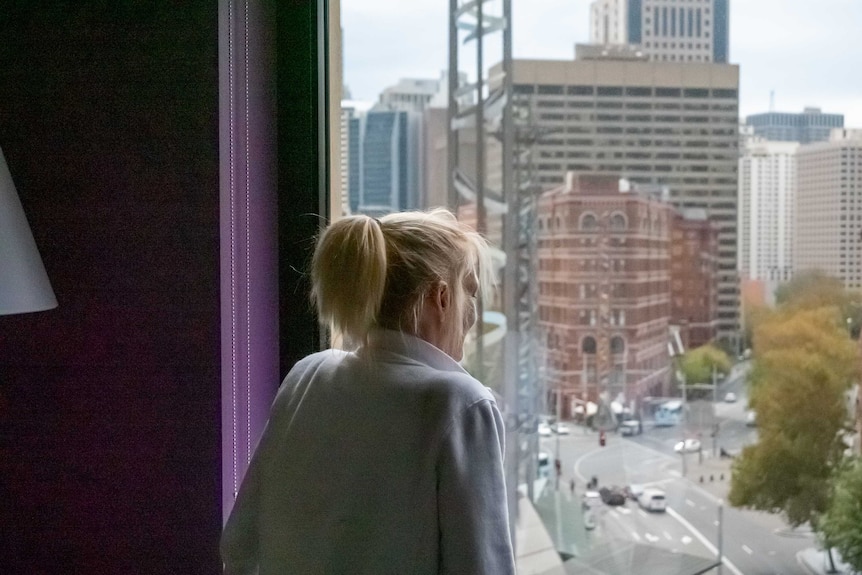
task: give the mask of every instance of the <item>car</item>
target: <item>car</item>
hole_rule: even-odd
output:
[[[645,488],[642,484],[631,484],[623,489],[627,497],[632,500],[637,501],[639,497],[643,492]]]
[[[663,490],[655,488],[645,488],[638,498],[638,503],[640,507],[648,511],[662,512],[666,511],[666,496]]]
[[[746,413],[746,425],[750,427],[754,427],[757,425],[756,420],[756,412],[753,410],[748,410]]]
[[[543,478],[550,478],[550,465],[551,457],[549,453],[542,451],[540,451],[537,456],[537,476]]]
[[[733,392],[727,392],[724,397],[724,401],[727,403],[733,403],[737,401],[737,397],[735,393]]]
[[[633,436],[642,433],[642,426],[640,421],[632,419],[621,422],[619,426],[620,432],[622,436]]]
[[[551,426],[551,430],[559,435],[566,435],[570,434],[570,429],[568,425],[564,423],[558,423]]]
[[[689,438],[691,439],[686,439],[675,444],[674,451],[678,453],[693,453],[697,452],[701,450],[701,443],[698,439]]]
[[[620,488],[615,486],[613,487],[603,487],[599,489],[600,498],[606,505],[617,506],[624,505],[626,501],[626,497],[624,491]]]
[[[584,510],[594,509],[602,504],[602,499],[599,491],[587,490],[582,496],[582,501],[581,505]]]
[[[543,437],[551,437],[552,433],[551,427],[546,423],[539,423],[537,430],[539,435]]]

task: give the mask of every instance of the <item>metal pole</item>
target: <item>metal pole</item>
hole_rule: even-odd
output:
[[[717,574],[721,575],[722,571],[723,551],[723,500],[719,500],[718,505],[718,527],[717,525],[718,532],[717,537],[718,563]]]
[[[557,391],[556,412],[556,422],[557,428],[555,442],[556,442],[555,451],[555,462],[556,484],[556,489],[559,490],[560,486],[560,477],[561,473],[556,473],[556,464],[560,459],[560,439],[559,426],[561,422],[562,412],[562,390],[558,383]]]
[[[476,73],[476,92],[477,96],[475,125],[476,137],[476,199],[477,231],[484,236],[487,232],[485,198],[485,117],[483,45],[484,45],[484,6],[485,0],[479,0],[477,4]],[[484,382],[484,313],[485,303],[480,294],[477,301],[476,340],[476,353],[477,379]]]
[[[679,367],[679,360],[676,361],[678,370],[681,375],[680,381],[682,389],[681,430],[682,428],[682,448],[680,452],[682,460],[682,475],[685,476],[687,472],[686,450],[686,446],[685,442],[686,438],[687,416],[687,384],[685,375]]]
[[[517,491],[521,456],[521,406],[519,400],[519,366],[520,332],[517,289],[518,279],[518,218],[520,206],[513,176],[514,146],[514,136],[512,110],[512,71],[511,0],[503,0],[503,13],[506,23],[503,33],[503,55],[504,85],[506,102],[503,108],[503,138],[502,153],[503,177],[502,188],[507,210],[504,216],[503,247],[506,257],[503,281],[503,307],[506,317],[505,355],[504,362],[504,385],[508,418],[506,477],[509,500],[510,533],[513,547],[517,555],[515,529],[518,519],[518,496]],[[526,477],[527,495],[531,504],[534,499],[535,464],[537,455],[535,440],[537,431],[534,417],[530,417],[526,433],[530,440]]]
[[[449,51],[447,129],[447,201],[449,209],[456,211],[458,204],[458,196],[455,186],[455,174],[458,167],[458,134],[453,128],[453,123],[458,111],[458,102],[456,96],[456,92],[458,88],[458,41],[457,18],[458,0],[449,0]]]

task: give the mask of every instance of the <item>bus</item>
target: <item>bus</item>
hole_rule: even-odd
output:
[[[682,412],[683,406],[681,401],[677,400],[672,400],[662,404],[655,410],[655,426],[674,426],[680,423],[682,419]]]

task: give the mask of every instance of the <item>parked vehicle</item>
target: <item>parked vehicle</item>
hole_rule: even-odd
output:
[[[666,510],[666,496],[663,490],[655,488],[645,488],[638,498],[638,503],[640,507],[648,511],[663,512]]]
[[[566,435],[570,434],[570,429],[568,425],[564,423],[558,423],[551,426],[551,430],[559,435]]]
[[[540,436],[545,437],[550,437],[552,434],[551,426],[543,422],[538,424],[538,428],[537,429]]]
[[[733,392],[727,392],[723,400],[727,403],[733,403],[737,401],[737,397],[735,393]]]

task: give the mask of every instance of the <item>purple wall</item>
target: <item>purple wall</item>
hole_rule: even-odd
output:
[[[0,318],[0,564],[4,573],[218,573],[217,542],[221,526],[221,394],[219,253],[218,16],[214,3],[198,1],[178,9],[169,3],[88,3],[51,3],[53,7],[36,9],[35,2],[0,19],[0,141],[59,303],[57,310]]]

